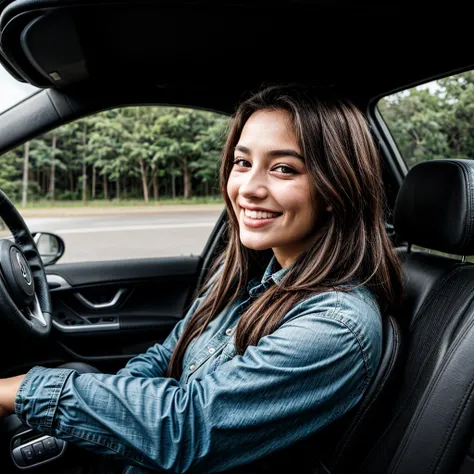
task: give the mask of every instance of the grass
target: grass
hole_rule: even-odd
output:
[[[180,198],[175,198],[175,199],[166,197],[160,198],[158,202],[151,201],[146,203],[142,200],[88,200],[86,207],[95,208],[123,207],[134,206],[142,206],[153,207],[163,205],[182,205],[205,204],[222,204],[224,203],[221,197],[217,196],[218,197],[193,197],[188,199]],[[21,203],[16,202],[15,205],[18,209],[44,209],[53,207],[58,208],[84,208],[82,200],[72,201],[56,201],[53,203],[47,200],[29,202],[26,207],[21,206]]]

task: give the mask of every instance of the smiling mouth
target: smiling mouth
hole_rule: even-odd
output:
[[[249,218],[258,220],[261,219],[272,219],[280,216],[282,213],[269,212],[265,211],[252,211],[248,209],[244,209],[244,215]]]

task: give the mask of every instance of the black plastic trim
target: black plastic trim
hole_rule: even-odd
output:
[[[84,285],[130,281],[138,279],[147,279],[163,277],[180,276],[189,276],[196,275],[201,257],[188,256],[186,257],[164,257],[145,259],[138,259],[62,264],[56,264],[46,268],[46,273],[50,275],[57,275],[64,278],[74,287]]]

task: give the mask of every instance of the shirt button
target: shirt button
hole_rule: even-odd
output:
[[[233,330],[229,328],[229,329],[226,330],[226,335],[231,335],[232,331]]]
[[[192,365],[191,364],[189,368],[191,371],[195,370],[196,366],[193,364]]]
[[[215,350],[214,348],[210,348],[209,351],[210,354],[212,354],[216,351]]]

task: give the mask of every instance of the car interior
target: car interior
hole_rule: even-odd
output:
[[[387,230],[403,261],[404,293],[400,314],[389,315],[383,322],[383,354],[379,369],[362,401],[352,411],[310,439],[279,453],[283,472],[301,473],[319,457],[329,473],[390,474],[463,474],[474,471],[474,265],[464,258],[474,254],[474,163],[454,156],[424,162],[408,170],[376,106],[381,97],[448,75],[473,69],[469,15],[460,15],[453,5],[430,9],[399,5],[313,1],[251,2],[189,2],[41,0],[0,0],[0,63],[16,81],[39,87],[39,91],[0,114],[0,155],[56,127],[100,111],[128,105],[162,104],[216,111],[230,116],[245,93],[269,82],[297,82],[336,89],[352,100],[366,115],[380,151],[387,204]],[[68,362],[89,364],[106,373],[115,373],[132,357],[164,339],[185,313],[225,239],[226,213],[221,214],[201,255],[61,263],[43,264],[27,225],[8,197],[0,190],[0,216],[8,226],[34,278],[37,294],[28,294],[23,287],[9,292],[16,278],[11,269],[12,241],[0,240],[0,313],[1,317],[0,374],[2,378],[23,373],[36,365],[55,367]],[[30,472],[72,472],[93,457],[59,440],[34,432],[12,416],[0,421],[0,473]],[[28,318],[18,310],[19,301],[27,301],[31,310]],[[41,440],[46,452],[38,457],[30,448]]]

